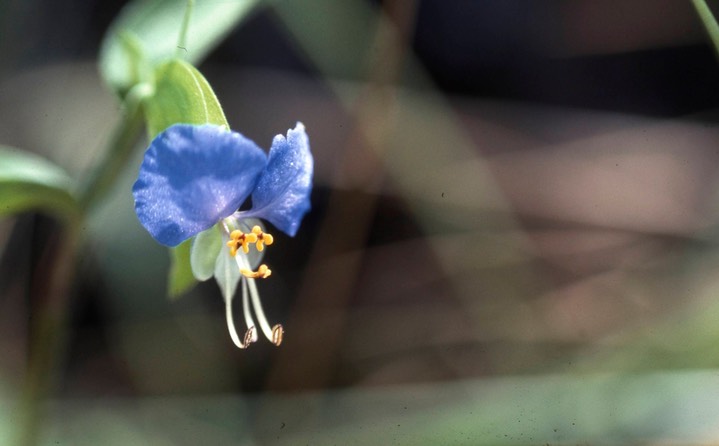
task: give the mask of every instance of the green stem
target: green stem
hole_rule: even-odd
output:
[[[106,193],[114,183],[130,157],[143,125],[142,101],[152,93],[152,88],[146,84],[140,84],[132,88],[126,97],[124,116],[112,135],[108,149],[104,154],[102,160],[92,172],[84,183],[79,193],[79,200],[81,208],[86,212],[94,205],[96,201]]]
[[[693,3],[713,43],[715,49],[719,54],[719,25],[707,4],[705,0],[692,0]]]

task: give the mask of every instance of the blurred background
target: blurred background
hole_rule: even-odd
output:
[[[146,141],[141,140],[129,170],[89,223],[73,292],[67,348],[54,375],[56,389],[46,407],[42,444],[596,444],[715,444],[719,439],[719,253],[717,249],[719,64],[692,3],[666,0],[441,1],[437,0],[262,2],[199,67],[214,89],[233,128],[265,147],[299,120],[306,124],[316,164],[312,208],[294,239],[279,234],[266,259],[274,276],[258,285],[271,323],[283,323],[286,333],[281,348],[260,341],[245,351],[236,350],[226,330],[223,301],[215,282],[205,282],[173,301],[167,297],[168,253],[138,225],[130,192]],[[120,114],[120,104],[98,75],[97,56],[105,31],[125,1],[9,1],[0,4],[0,143],[39,153],[80,179],[97,158]],[[58,232],[57,221],[35,212],[0,220],[0,439],[17,423],[13,403],[26,370],[29,324],[40,299],[33,291],[44,278],[36,272],[43,248]]]

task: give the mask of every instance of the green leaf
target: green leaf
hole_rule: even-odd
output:
[[[186,0],[134,0],[124,8],[110,27],[102,43],[100,54],[100,71],[107,84],[122,95],[139,81],[151,81],[147,79],[137,80],[133,66],[137,62],[128,50],[127,35],[133,35],[132,39],[144,56],[146,63],[154,65],[163,60],[176,55],[180,55],[192,64],[197,64],[237,25],[245,19],[261,2],[257,0],[212,1],[200,0],[194,5],[186,35],[184,48],[178,48],[178,38],[180,34],[187,5]]]
[[[202,281],[207,280],[213,276],[217,257],[222,254],[222,241],[220,232],[216,226],[198,234],[194,239],[192,245],[190,261],[193,274],[196,279]]]
[[[156,82],[154,95],[146,100],[145,107],[148,131],[151,138],[168,127],[176,123],[199,124],[210,123],[229,127],[221,106],[209,84],[199,71],[185,61],[174,59],[159,65],[155,71]]]
[[[80,215],[80,208],[72,192],[75,183],[62,169],[49,161],[34,154],[6,147],[0,145],[0,216],[14,214],[29,210],[42,210],[69,221],[77,221]]]
[[[170,249],[171,261],[170,271],[168,279],[168,293],[171,298],[175,298],[192,288],[196,283],[190,264],[192,238],[174,248]]]

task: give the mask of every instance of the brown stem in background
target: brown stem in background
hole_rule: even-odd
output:
[[[313,249],[308,262],[309,266],[299,290],[296,306],[286,327],[290,345],[281,349],[269,377],[268,388],[272,390],[288,391],[311,388],[325,388],[332,385],[333,375],[337,365],[346,323],[348,300],[353,296],[364,254],[364,249],[384,177],[381,159],[386,148],[386,137],[393,127],[395,104],[395,84],[401,74],[410,33],[413,28],[416,5],[412,2],[393,0],[384,3],[385,14],[381,14],[373,47],[377,49],[370,63],[369,81],[352,109],[356,122],[345,148],[338,179],[334,182],[348,188],[371,192],[358,194],[333,191],[329,199],[327,214],[318,231],[322,236]]]
[[[72,295],[70,289],[74,279],[79,239],[77,231],[71,228],[65,228],[51,237],[37,264],[32,280],[33,285],[30,291],[30,305],[29,354],[28,363],[18,412],[20,416],[16,441],[12,444],[23,445],[36,445],[42,434],[43,404],[53,387],[60,361],[66,348],[68,313]]]

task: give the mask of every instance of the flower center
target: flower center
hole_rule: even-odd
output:
[[[264,246],[271,246],[275,240],[271,234],[263,232],[260,226],[255,225],[249,233],[245,233],[238,229],[234,230],[230,233],[230,239],[227,243],[232,257],[236,256],[238,249],[242,249],[245,254],[249,253],[249,244],[255,244],[256,249],[260,252],[264,250]],[[268,278],[271,274],[271,270],[263,263],[256,272],[245,268],[240,268],[240,272],[246,277],[251,278]]]

